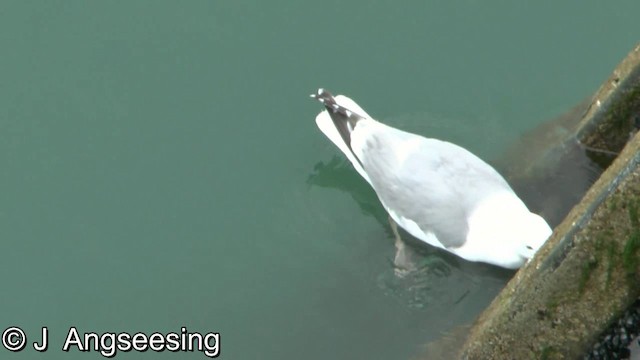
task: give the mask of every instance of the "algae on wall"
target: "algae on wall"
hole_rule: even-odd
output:
[[[595,94],[590,107],[584,117],[581,127],[578,131],[578,140],[594,152],[610,152],[619,153],[640,124],[640,46],[638,44],[616,68],[613,73]]]
[[[640,205],[640,136],[636,136],[633,142],[588,193],[585,198],[556,230],[550,242],[533,261],[523,268],[481,316],[472,331],[463,351],[464,357],[471,359],[500,358],[538,358],[542,353],[551,358],[576,358],[583,354],[603,330],[640,295],[640,270],[638,252],[640,248],[640,230],[638,212]]]
[[[537,358],[560,359],[579,358],[587,351],[600,333],[640,295],[640,218],[640,134],[627,143],[635,127],[634,113],[640,115],[640,45],[621,64],[597,93],[579,128],[577,138],[585,142],[587,147],[605,151],[623,151],[557,228],[552,236],[531,262],[524,266],[475,323],[461,352],[462,357],[470,359],[504,358],[531,359]]]

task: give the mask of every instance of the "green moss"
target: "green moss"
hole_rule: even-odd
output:
[[[637,272],[639,261],[637,254],[637,250],[640,249],[640,230],[634,229],[629,236],[628,240],[625,244],[622,255],[623,265],[626,271],[627,275],[633,275]]]
[[[551,356],[555,354],[558,354],[558,351],[552,346],[546,346],[542,348],[539,355],[539,359],[544,360],[550,359],[552,358]]]
[[[550,313],[555,312],[560,303],[560,297],[557,295],[553,296],[550,296],[548,302],[546,303],[546,307],[547,309]]]
[[[619,263],[618,253],[616,248],[616,244],[613,240],[613,232],[609,229],[603,229],[602,233],[597,234],[593,253],[597,261],[605,267],[604,271],[606,276],[603,290],[609,289],[614,268],[615,264]],[[580,290],[583,290],[584,286],[583,281],[585,284],[591,274],[590,271],[594,270],[595,266],[591,268],[586,263],[583,269],[580,284]]]
[[[584,293],[585,287],[591,277],[592,273],[596,269],[598,265],[598,261],[595,259],[590,259],[583,264],[583,266],[580,277],[578,287],[579,292],[581,295]]]
[[[629,201],[627,208],[628,208],[628,213],[631,226],[631,230],[623,250],[622,255],[623,265],[627,275],[632,276],[636,274],[640,261],[637,252],[640,247],[640,220],[638,214],[638,202],[634,199],[635,201]]]
[[[613,99],[612,103],[603,117],[603,120],[595,133],[591,135],[589,139],[585,139],[590,146],[616,152],[620,151],[624,146],[628,139],[628,133],[632,130],[634,125],[632,119],[633,115],[637,113],[640,109],[640,84],[636,83],[630,88],[621,93],[619,97]]]
[[[608,120],[615,126],[616,130],[624,130],[629,126],[625,123],[635,111],[637,106],[636,102],[640,95],[640,86],[636,85],[622,96],[623,97],[613,105],[607,115]]]
[[[612,274],[614,267],[615,262],[616,264],[616,247],[614,242],[609,240],[607,248],[607,266],[606,277],[605,290],[608,290],[611,282]]]
[[[628,208],[628,212],[631,224],[631,226],[636,230],[639,226],[638,207],[637,199],[636,201],[632,202],[630,202]]]

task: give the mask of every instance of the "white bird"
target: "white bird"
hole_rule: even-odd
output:
[[[321,131],[346,155],[357,171],[374,189],[383,206],[395,222],[415,237],[431,245],[448,251],[470,261],[484,262],[506,268],[517,269],[533,256],[553,232],[543,217],[531,212],[499,173],[491,166],[464,148],[448,142],[425,137],[400,130],[376,121],[351,99],[341,95],[334,97],[326,90],[320,88],[317,93],[310,96],[321,102],[326,108],[316,117],[316,122]]]

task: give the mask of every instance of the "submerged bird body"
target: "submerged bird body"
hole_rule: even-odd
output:
[[[531,213],[500,174],[488,164],[467,150],[449,142],[428,138],[396,129],[375,120],[349,98],[339,95],[335,97],[321,88],[314,97],[327,107],[316,118],[316,123],[321,130],[347,157],[357,170],[374,189],[384,207],[395,222],[415,237],[429,244],[446,250],[468,260],[484,262],[507,268],[519,268],[544,243],[551,233],[550,226],[538,215]]]

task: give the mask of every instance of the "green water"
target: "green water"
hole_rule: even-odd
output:
[[[421,346],[457,326],[471,322],[513,274],[489,266],[473,264],[427,249],[425,272],[401,281],[392,277],[393,242],[375,196],[315,126],[314,118],[321,108],[307,96],[319,86],[351,96],[371,114],[388,123],[423,134],[452,140],[491,160],[524,132],[568,109],[592,93],[640,38],[637,24],[640,2],[630,1],[607,4],[592,0],[578,5],[547,4],[526,5],[475,1],[445,2],[235,1],[179,1],[84,2],[4,1],[0,6],[0,260],[4,289],[0,302],[0,331],[15,324],[25,330],[30,344],[17,355],[0,347],[0,358],[56,359],[103,358],[99,353],[60,350],[71,325],[81,332],[179,332],[182,325],[194,332],[220,332],[222,359],[407,359],[420,352]],[[134,352],[116,354],[116,359],[204,359],[202,352]],[[39,354],[31,347],[43,326],[49,327],[49,350]]]

